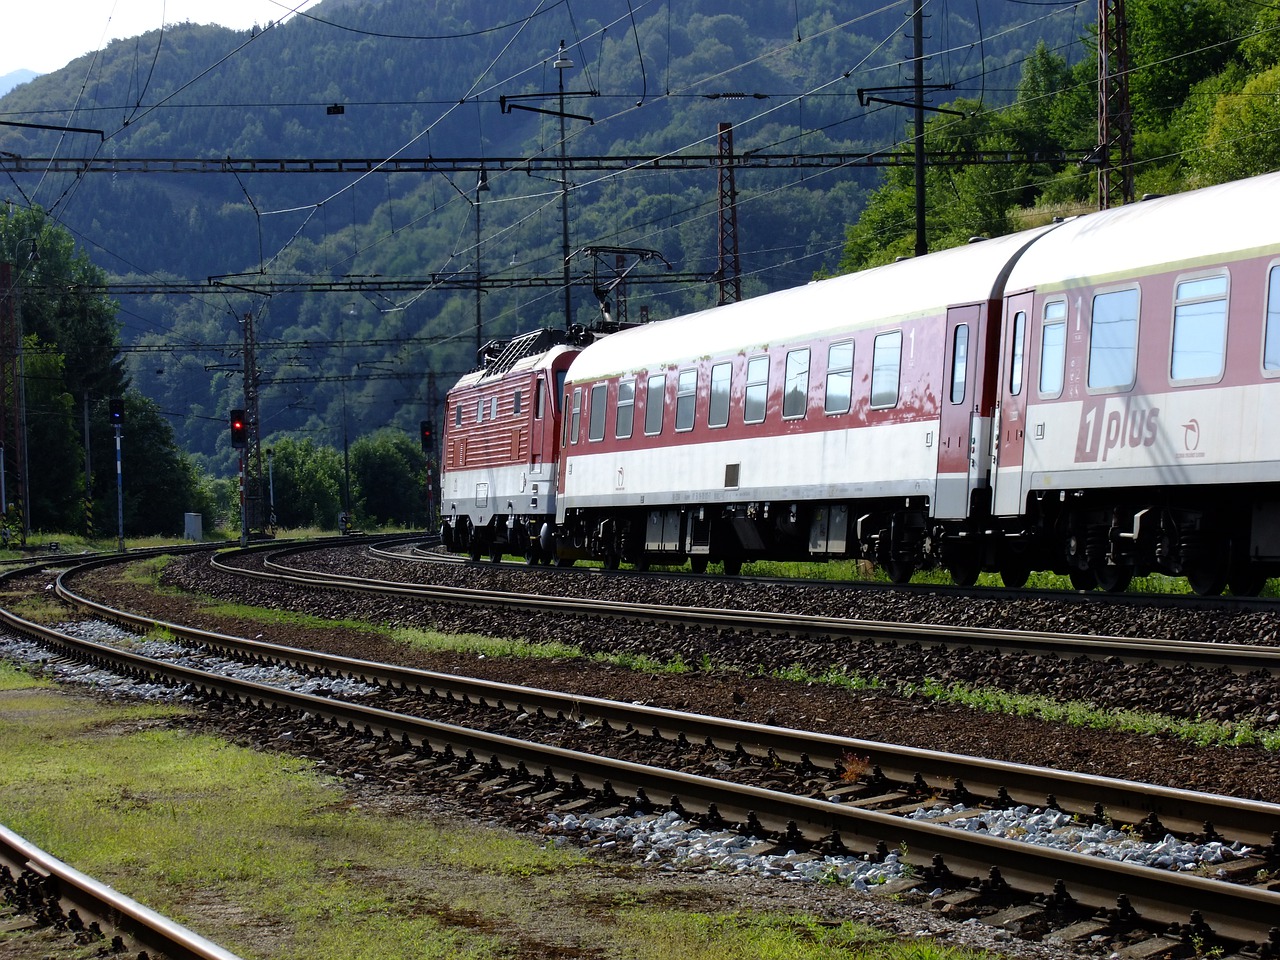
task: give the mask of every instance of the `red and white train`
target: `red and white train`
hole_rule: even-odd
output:
[[[1077,587],[1123,590],[1133,576],[1156,571],[1187,578],[1197,593],[1255,594],[1280,568],[1280,422],[1280,336],[1280,173],[1117,208],[576,343],[535,346],[503,369],[497,364],[464,378],[448,396],[442,502],[446,540],[474,555],[516,552],[538,559],[600,558],[607,565],[719,561],[732,574],[748,559],[870,558],[901,583],[917,569],[941,565],[962,585],[988,570],[1019,586],[1033,569],[1066,573]]]

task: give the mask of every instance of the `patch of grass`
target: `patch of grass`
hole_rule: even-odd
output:
[[[991,955],[941,945],[929,939],[902,941],[866,925],[852,922],[826,922],[800,915],[765,916],[735,913],[711,914],[669,911],[658,913],[642,908],[626,912],[619,926],[625,931],[635,931],[639,949],[630,955],[637,960],[769,960],[776,957],[791,960],[973,960]]]
[[[510,657],[530,659],[575,659],[582,656],[581,649],[574,645],[552,642],[542,642],[536,643],[515,639],[494,638],[473,634],[448,635],[434,631],[404,628],[388,630],[389,637],[396,642],[424,651],[472,654],[489,657]]]
[[[34,677],[20,667],[7,661],[0,660],[0,691],[52,687],[52,682]]]
[[[381,816],[351,805],[339,785],[316,774],[307,760],[257,753],[168,725],[177,710],[165,707],[101,705],[36,688],[13,682],[0,708],[0,737],[6,745],[6,762],[0,770],[0,821],[68,862],[178,919],[204,914],[209,901],[220,901],[220,909],[199,923],[204,934],[249,958],[268,956],[282,960],[394,960],[424,957],[502,957],[502,937],[482,931],[450,928],[422,907],[423,900],[437,900],[444,913],[453,908],[448,897],[469,887],[463,878],[455,888],[429,883],[415,895],[414,884],[425,864],[433,875],[469,877],[495,892],[538,876],[562,876],[586,866],[579,852],[554,850],[504,831],[469,824],[441,826],[402,816]],[[251,930],[287,930],[266,952]]]
[[[917,694],[942,702],[958,704],[990,712],[1033,717],[1050,722],[1085,728],[1120,731],[1130,733],[1173,736],[1201,746],[1253,747],[1268,750],[1280,750],[1280,732],[1262,732],[1245,723],[1189,720],[1158,714],[1127,710],[1105,710],[1077,701],[1063,703],[1045,697],[1015,694],[990,688],[976,688],[927,680],[923,684],[907,686],[902,692],[907,695]]]

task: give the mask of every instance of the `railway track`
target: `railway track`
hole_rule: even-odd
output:
[[[1100,636],[929,624],[908,624],[789,613],[721,608],[689,607],[537,594],[375,579],[303,566],[288,562],[309,550],[306,546],[278,548],[263,547],[211,559],[215,568],[231,574],[304,587],[328,586],[425,601],[442,601],[564,617],[579,616],[614,619],[638,624],[665,623],[729,633],[766,634],[788,637],[807,636],[849,641],[867,640],[898,645],[916,644],[961,649],[1025,652],[1070,660],[1079,656],[1114,657],[1126,662],[1186,665],[1244,673],[1261,670],[1280,676],[1280,647],[1233,643],[1159,640],[1121,636]]]
[[[7,934],[14,935],[29,930],[53,929],[72,938],[80,950],[88,951],[97,946],[100,955],[125,953],[141,946],[168,960],[238,960],[238,956],[60,861],[8,829],[0,825],[0,894],[16,915],[2,925]]]
[[[372,735],[392,754],[403,754],[511,792],[540,797],[550,806],[600,810],[669,806],[710,824],[730,822],[761,831],[768,844],[826,851],[851,849],[874,858],[888,848],[905,847],[918,881],[937,885],[959,900],[994,896],[1007,884],[1022,891],[1021,901],[1006,908],[1054,916],[1059,929],[1078,935],[1127,926],[1155,936],[1218,938],[1234,946],[1252,942],[1261,955],[1275,949],[1276,935],[1261,917],[1280,916],[1280,893],[1257,880],[1275,870],[1280,807],[966,758],[684,714],[371,664],[340,661],[299,650],[272,650],[260,643],[187,631],[169,623],[165,628],[225,654],[257,661],[275,659],[316,676],[342,673],[379,686],[388,704],[374,707],[268,688],[62,639],[67,655],[111,661],[115,667],[164,677],[215,697],[312,714],[357,736]],[[943,802],[981,811],[1016,802],[1058,806],[1085,822],[1103,817],[1133,833],[1165,830],[1203,838],[1220,834],[1255,846],[1253,856],[1233,865],[1234,882],[1140,868],[979,835],[905,815]],[[497,715],[510,727],[512,718],[543,717],[548,724],[612,731],[630,746],[645,740],[664,759],[650,764],[571,749],[421,716],[441,709],[451,710]],[[670,758],[701,750],[712,750],[718,762],[768,776],[730,779],[687,772]],[[98,608],[97,614],[141,628],[151,619]],[[791,790],[759,786],[761,780],[777,783],[781,767],[791,771]],[[79,601],[63,581],[59,591]]]

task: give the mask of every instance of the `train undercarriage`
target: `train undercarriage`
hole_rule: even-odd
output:
[[[992,518],[977,511],[966,520],[940,521],[930,518],[928,497],[901,498],[890,501],[835,503],[751,503],[728,506],[668,506],[607,511],[571,510],[561,528],[544,531],[540,541],[560,564],[591,558],[613,569],[625,563],[641,568],[689,563],[696,573],[718,563],[727,575],[735,575],[750,560],[805,561],[842,560],[867,561],[882,568],[890,582],[906,583],[916,571],[943,567],[957,585],[973,585],[981,572],[998,573],[1006,586],[1023,587],[1033,571],[1049,571],[1068,577],[1074,589],[1123,592],[1134,578],[1157,574],[1186,578],[1194,594],[1256,596],[1268,578],[1280,575],[1280,491],[1262,500],[1205,489],[1199,496],[1145,489],[1120,491],[1058,491],[1032,496],[1024,517]]]

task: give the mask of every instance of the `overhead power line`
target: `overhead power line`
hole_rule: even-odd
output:
[[[717,169],[725,159],[718,153],[610,156],[545,157],[307,158],[109,158],[28,157],[0,154],[0,173],[70,173],[79,175],[88,173],[265,174],[476,173],[485,167],[491,175],[495,170],[519,172],[599,171]],[[747,151],[733,156],[735,167],[763,169],[832,169],[846,167],[910,166],[915,162],[913,151],[880,151],[868,153],[770,154]],[[1090,156],[1088,151],[1025,151],[956,150],[929,152],[929,164],[953,166],[975,164],[1013,164],[1058,162],[1083,162]]]

